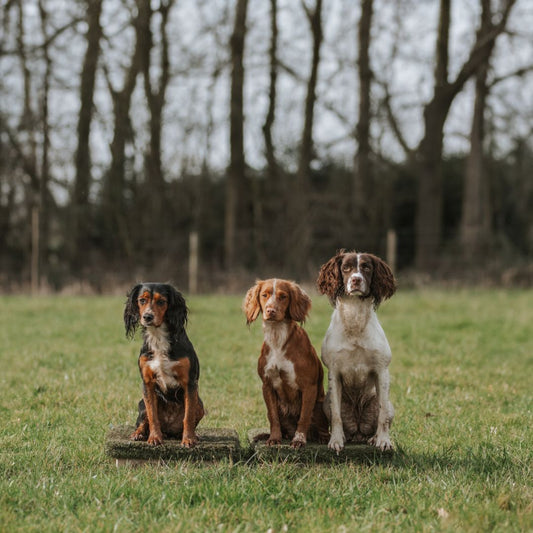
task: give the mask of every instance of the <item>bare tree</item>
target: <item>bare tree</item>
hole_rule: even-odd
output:
[[[268,103],[268,108],[262,128],[266,161],[266,178],[262,189],[257,180],[254,180],[254,225],[256,229],[255,246],[255,254],[258,264],[265,264],[267,260],[274,263],[278,257],[266,257],[265,250],[269,248],[271,241],[270,236],[275,235],[278,240],[284,234],[283,230],[285,226],[286,206],[278,199],[287,197],[282,188],[283,182],[282,175],[283,171],[277,159],[273,136],[273,127],[275,122],[278,93],[277,85],[278,81],[278,40],[279,36],[278,21],[278,0],[270,0],[270,42],[268,54],[269,68]]]
[[[89,192],[91,184],[91,168],[90,145],[89,141],[94,104],[94,93],[96,74],[100,49],[100,41],[102,34],[102,29],[100,21],[103,0],[86,0],[87,28],[86,38],[87,42],[80,83],[80,109],[78,117],[77,136],[78,142],[75,159],[76,167],[76,173],[71,203],[72,218],[69,230],[70,242],[70,254],[71,264],[74,269],[79,269],[83,264],[87,247],[89,220]]]
[[[230,124],[230,158],[226,186],[224,237],[225,251],[225,266],[228,270],[233,268],[236,263],[237,228],[239,214],[243,203],[243,195],[245,187],[245,179],[246,165],[244,153],[244,112],[243,107],[244,69],[243,59],[245,43],[248,0],[237,0],[235,11],[234,26],[230,44],[231,52],[231,63],[232,67],[231,78]]]
[[[314,154],[313,137],[314,114],[316,98],[316,89],[318,77],[318,70],[320,59],[320,50],[323,38],[322,25],[322,0],[317,0],[313,10],[302,0],[302,5],[312,33],[312,50],[311,67],[307,85],[307,91],[304,110],[304,122],[300,147],[299,158],[294,190],[291,196],[292,206],[290,210],[293,218],[290,224],[292,232],[289,242],[290,249],[288,255],[295,275],[302,276],[307,275],[308,260],[311,243],[311,230],[309,210],[310,165]]]
[[[469,261],[487,251],[490,239],[491,219],[489,196],[489,187],[485,165],[484,151],[486,102],[489,91],[487,80],[490,64],[490,52],[479,65],[475,78],[475,98],[472,125],[470,135],[470,151],[467,158],[465,174],[460,233],[461,245],[464,259]],[[482,5],[481,26],[479,32],[485,35],[490,28],[492,14],[490,0],[481,0]]]
[[[144,23],[143,19],[146,15],[146,10],[138,9],[133,24],[135,28],[135,44],[128,68],[125,74],[123,86],[120,90],[113,87],[107,67],[104,63],[104,70],[113,103],[114,126],[113,131],[113,138],[110,145],[111,159],[110,166],[104,178],[101,206],[101,214],[110,254],[119,256],[125,253],[130,258],[133,252],[132,236],[128,228],[128,212],[126,204],[126,146],[133,143],[134,134],[130,116],[131,100],[141,68],[141,60],[144,46],[143,33]]]
[[[264,137],[268,176],[268,180],[273,186],[279,177],[279,169],[276,157],[272,134],[272,129],[275,119],[277,95],[278,59],[277,55],[278,43],[278,5],[277,0],[270,0],[270,25],[271,31],[269,53],[269,104],[267,114],[262,128]]]
[[[32,91],[33,79],[28,56],[25,35],[25,13],[22,1],[18,0],[16,4],[18,13],[17,36],[17,53],[23,77],[24,94],[22,115],[20,119],[19,130],[27,135],[26,147],[21,145],[15,135],[11,133],[11,139],[22,161],[26,174],[29,178],[29,188],[27,196],[28,210],[30,214],[31,240],[31,257],[30,272],[32,293],[37,291],[39,283],[40,249],[41,245],[39,241],[40,233],[40,223],[39,219],[40,205],[40,179],[37,161],[37,127],[38,119],[32,103]]]
[[[28,3],[16,0],[7,3],[1,12],[6,39],[2,39],[0,46],[0,58],[4,53],[17,59],[22,90],[22,103],[20,115],[16,117],[18,106],[12,106],[12,112],[0,117],[0,129],[10,145],[2,150],[9,159],[6,184],[1,194],[6,196],[6,209],[1,209],[4,215],[3,228],[16,231],[15,227],[10,227],[11,218],[17,205],[17,197],[22,198],[22,206],[27,220],[22,233],[16,237],[24,251],[24,260],[29,266],[31,289],[34,294],[48,274],[48,263],[49,239],[52,211],[55,204],[49,185],[53,179],[50,159],[52,126],[50,117],[51,81],[53,77],[53,55],[55,40],[80,20],[76,18],[62,19],[63,24],[54,24],[48,5],[44,0],[36,0],[36,10],[28,9]],[[5,42],[10,42],[12,47],[6,49]],[[24,276],[28,273],[25,267],[22,271]],[[36,76],[36,71],[42,75]],[[5,174],[0,168],[0,174]]]
[[[503,32],[515,0],[506,0],[496,23],[491,20],[481,26],[468,58],[453,81],[448,81],[448,58],[451,0],[441,0],[439,25],[437,41],[434,91],[432,99],[424,108],[424,119],[425,133],[417,149],[419,185],[418,192],[416,230],[417,237],[416,248],[416,266],[422,270],[427,270],[435,266],[442,234],[442,169],[443,129],[451,104],[466,82],[491,55],[496,38]]]
[[[442,235],[443,192],[442,185],[442,159],[444,132],[444,127],[451,105],[466,83],[490,57],[497,37],[504,31],[515,0],[505,0],[499,13],[491,18],[486,24],[481,24],[467,59],[460,68],[454,80],[449,81],[449,44],[451,0],[440,0],[433,91],[432,99],[425,105],[423,112],[424,134],[415,150],[410,150],[402,134],[388,103],[388,92],[385,100],[392,128],[401,144],[407,152],[418,179],[416,223],[415,265],[420,270],[427,271],[437,266]]]
[[[358,49],[359,103],[359,115],[356,130],[357,149],[354,164],[353,201],[353,216],[355,244],[360,249],[375,250],[377,237],[376,230],[378,225],[376,203],[374,196],[374,175],[370,139],[371,103],[371,85],[373,76],[370,64],[371,29],[373,12],[373,0],[362,0],[358,36]]]
[[[150,141],[145,163],[147,180],[154,195],[153,201],[155,210],[153,214],[159,214],[165,196],[164,189],[165,184],[161,159],[161,140],[163,115],[166,93],[170,79],[170,65],[168,48],[169,44],[167,30],[169,16],[174,0],[162,0],[159,4],[160,23],[159,28],[159,35],[161,40],[158,70],[160,74],[155,83],[151,80],[151,61],[150,54],[153,47],[153,38],[150,26],[152,11],[150,0],[141,0],[139,9],[144,11],[145,15],[142,17],[144,37],[144,46],[142,50],[142,64],[144,83],[150,116]]]
[[[26,27],[24,4],[19,0],[7,8],[15,7],[17,14],[16,54],[19,60],[23,83],[23,106],[17,132],[12,131],[6,123],[2,124],[18,157],[28,181],[25,192],[25,196],[29,215],[31,232],[30,239],[31,244],[30,267],[31,288],[33,293],[37,291],[40,283],[41,269],[43,262],[42,251],[46,246],[47,238],[43,238],[42,229],[47,227],[46,218],[42,216],[48,197],[48,153],[49,143],[48,120],[48,105],[49,83],[51,71],[51,63],[48,50],[48,42],[46,38],[47,26],[46,22],[47,14],[39,1],[39,12],[44,44],[42,48],[45,61],[44,84],[40,105],[35,103],[32,96],[35,83],[30,62],[30,55],[26,42],[25,28]],[[38,160],[38,138],[41,133],[43,139],[41,150],[42,158],[40,167]]]
[[[52,198],[49,190],[50,172],[50,164],[49,159],[50,143],[49,105],[50,83],[52,72],[52,60],[50,50],[51,40],[49,34],[48,22],[49,16],[43,0],[39,0],[38,5],[39,10],[43,43],[42,48],[43,59],[45,64],[41,100],[42,145],[41,152],[40,179],[37,228],[38,232],[37,242],[34,248],[37,256],[34,260],[37,267],[33,276],[34,280],[32,285],[35,289],[40,283],[41,276],[47,277],[47,270],[46,252],[48,248],[50,225],[50,213]]]

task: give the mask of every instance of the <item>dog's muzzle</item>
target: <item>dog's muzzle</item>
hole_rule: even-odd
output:
[[[360,274],[354,274],[348,279],[347,290],[348,294],[356,293],[365,294],[367,289],[366,284],[364,277]]]
[[[149,312],[145,312],[142,317],[142,322],[147,326],[152,324],[154,319],[154,317],[153,313]]]

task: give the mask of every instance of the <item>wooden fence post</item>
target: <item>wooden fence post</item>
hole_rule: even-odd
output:
[[[387,232],[387,253],[386,251],[387,262],[391,269],[394,274],[396,272],[397,254],[397,232],[393,229],[389,229]]]
[[[38,293],[39,287],[39,279],[40,275],[39,268],[39,246],[40,233],[39,229],[40,223],[39,205],[33,205],[31,213],[31,276],[31,293],[34,297]]]
[[[198,290],[198,231],[192,231],[189,236],[189,294],[196,294]]]

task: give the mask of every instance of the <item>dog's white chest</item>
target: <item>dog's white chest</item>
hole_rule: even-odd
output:
[[[272,350],[272,348],[267,358],[267,363],[265,367],[265,374],[271,381],[275,389],[278,389],[282,387],[283,380],[293,388],[296,388],[296,377],[293,363],[286,358],[283,352],[279,350]]]
[[[297,388],[295,371],[293,363],[286,357],[284,346],[286,342],[288,334],[288,328],[283,324],[279,324],[271,328],[265,327],[265,342],[269,348],[269,352],[267,356],[267,362],[264,369],[265,375],[272,383],[273,387],[278,390],[282,387],[283,382],[296,389]]]
[[[343,381],[353,388],[364,388],[374,382],[368,378],[388,367],[391,359],[391,351],[385,335],[376,315],[370,307],[366,307],[362,304],[350,306],[339,304],[334,313],[322,347],[322,359],[330,371],[343,376]]]
[[[178,362],[169,360],[168,353],[170,346],[166,333],[162,328],[154,328],[154,331],[148,331],[147,343],[152,353],[152,359],[148,362],[148,366],[154,373],[157,383],[164,393],[169,389],[177,388],[180,385],[174,376],[173,368]]]

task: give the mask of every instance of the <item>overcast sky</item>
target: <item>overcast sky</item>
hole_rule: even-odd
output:
[[[164,128],[164,164],[169,179],[179,177],[183,171],[198,171],[205,158],[213,169],[222,170],[228,165],[229,61],[228,42],[232,27],[234,2],[227,0],[177,0],[169,26],[173,79],[168,91]],[[422,134],[422,106],[431,97],[433,65],[438,8],[438,0],[405,1],[375,0],[371,54],[372,66],[376,79],[390,83],[394,108],[399,117],[404,135],[414,148]],[[324,0],[324,43],[322,48],[314,135],[319,159],[335,158],[351,166],[355,147],[352,133],[357,120],[357,43],[358,3],[353,0]],[[289,69],[280,71],[277,114],[274,132],[278,155],[289,164],[295,162],[294,152],[301,135],[306,81],[310,66],[310,31],[299,0],[279,0],[280,59]],[[60,179],[72,180],[80,73],[84,50],[83,27],[81,23],[56,41],[54,48],[54,76],[50,107],[54,128],[52,140],[54,169]],[[254,168],[264,165],[262,127],[268,103],[269,1],[249,0],[248,34],[246,41],[245,124],[247,161]],[[498,138],[501,150],[506,151],[515,135],[529,136],[533,120],[533,75],[511,79],[496,86],[489,101],[495,124],[502,130]],[[518,0],[509,23],[513,36],[503,36],[498,40],[493,63],[493,76],[497,77],[533,63],[533,1]],[[120,88],[133,43],[133,30],[126,30],[129,15],[121,0],[104,0],[102,56],[116,88]],[[454,76],[467,55],[474,38],[479,15],[478,1],[472,0],[455,0],[453,4],[450,61],[450,77]],[[106,81],[101,70],[97,82],[95,121],[92,136],[94,175],[98,179],[109,162],[109,145],[112,135],[112,108]],[[471,83],[454,103],[447,123],[445,148],[449,152],[467,152],[473,93]],[[20,114],[22,99],[22,79],[15,58],[5,57],[0,62],[0,111],[14,122]],[[135,152],[139,166],[147,139],[146,127],[147,111],[139,77],[132,114],[137,133]],[[373,123],[374,140],[388,156],[401,161],[404,155],[383,120]],[[53,26],[59,27],[76,14],[76,4],[63,0],[50,0]],[[35,0],[25,0],[28,40],[41,41]],[[375,84],[373,96],[376,105],[381,95],[379,87]],[[212,72],[221,66],[220,75],[215,79]],[[34,60],[35,73],[43,65]],[[212,127],[211,138],[206,133],[210,123]]]

